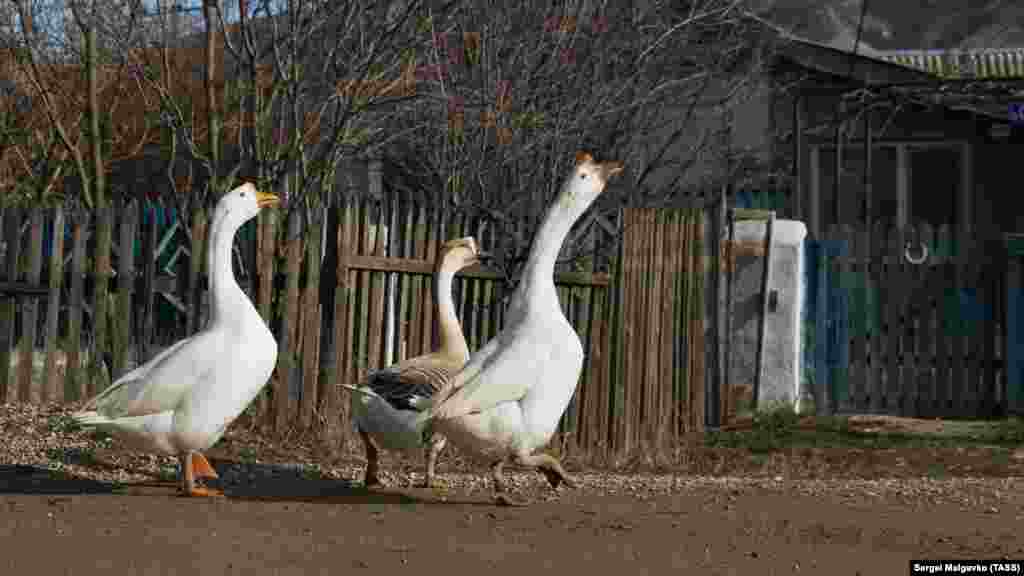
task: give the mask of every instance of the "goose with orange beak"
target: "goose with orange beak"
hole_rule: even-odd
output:
[[[556,458],[538,451],[550,441],[576,389],[584,358],[581,340],[562,312],[553,278],[557,256],[572,227],[605,188],[609,179],[624,168],[618,161],[596,162],[589,153],[577,153],[574,164],[534,238],[521,281],[511,299],[503,330],[469,358],[467,364],[434,396],[414,399],[421,413],[417,420],[427,423],[424,434],[440,433],[461,451],[491,465],[496,502],[505,505],[518,504],[508,495],[502,472],[504,464],[510,462],[523,467],[540,469],[554,489],[563,483],[570,487],[575,485]]]
[[[237,230],[263,208],[279,204],[276,195],[257,191],[250,182],[224,194],[217,204],[210,228],[207,257],[211,298],[208,324],[202,331],[167,348],[146,363],[122,376],[72,416],[80,425],[106,430],[139,449],[178,456],[180,464],[182,493],[191,496],[223,495],[220,491],[196,485],[196,478],[217,478],[217,473],[202,454],[220,439],[228,425],[246,408],[268,381],[276,363],[278,348],[276,340],[250,300],[237,283],[231,265],[233,240]]]

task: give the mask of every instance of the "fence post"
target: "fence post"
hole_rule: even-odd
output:
[[[111,380],[115,380],[126,372],[131,348],[132,289],[135,278],[135,269],[133,265],[135,234],[135,207],[130,202],[121,206],[118,252],[117,303],[117,313],[115,317],[114,335],[113,366],[111,370]]]
[[[53,212],[53,233],[49,266],[49,290],[47,310],[45,378],[41,398],[44,403],[57,396],[57,355],[60,351],[58,344],[58,327],[61,291],[63,276],[63,261],[65,228],[64,213],[62,206],[57,206]]]
[[[0,302],[0,402],[6,402],[11,391],[11,383],[15,381],[10,369],[17,307],[15,299],[8,298]],[[6,244],[6,279],[11,282],[17,282],[19,275],[19,269],[18,265],[21,242],[20,226],[21,222],[21,208],[12,206],[4,210],[5,223],[4,228]]]
[[[107,325],[108,313],[108,285],[111,267],[110,256],[112,240],[112,216],[109,204],[104,204],[97,208],[97,228],[94,276],[93,315],[93,332],[92,353],[90,357],[91,363],[88,380],[88,396],[94,396],[100,389],[100,368],[104,351],[108,343]],[[108,371],[112,371],[113,366],[107,366]]]
[[[827,252],[828,239],[820,239],[816,242],[814,259],[815,265],[814,273],[816,278],[815,295],[815,334],[814,401],[817,414],[822,416],[830,414],[830,364],[828,360],[830,330],[828,323],[828,303],[831,296],[831,287],[829,283]]]
[[[1006,237],[1007,258],[1006,267],[1004,326],[1004,356],[1006,367],[1003,371],[1004,401],[1008,412],[1020,413],[1024,411],[1024,350],[1022,332],[1024,325],[1024,308],[1021,297],[1024,292],[1024,284],[1022,278],[1021,256],[1024,255],[1024,246],[1019,235],[1013,234]]]
[[[143,227],[143,236],[141,248],[141,260],[142,274],[141,281],[135,285],[141,284],[141,288],[138,293],[142,296],[142,319],[138,323],[139,327],[136,344],[136,352],[137,358],[140,363],[149,359],[151,346],[154,338],[154,317],[155,313],[154,294],[154,279],[156,263],[157,203],[150,204],[153,208],[152,214],[147,223],[144,217],[147,204],[139,200],[139,216],[138,221]]]
[[[293,390],[297,385],[293,371],[295,364],[294,349],[297,335],[299,280],[301,261],[301,230],[298,210],[289,208],[288,221],[285,241],[287,249],[286,286],[286,308],[283,328],[281,332],[278,359],[278,385],[274,392],[275,400],[275,431],[282,432],[287,426]]]
[[[76,401],[82,398],[83,392],[81,366],[81,333],[85,276],[85,253],[86,245],[85,232],[88,228],[88,212],[77,211],[72,214],[72,248],[71,271],[71,288],[69,302],[68,331],[68,353],[64,387],[64,400],[69,401]]]
[[[258,305],[260,313],[268,327],[274,327],[274,310],[272,304],[274,290],[275,268],[277,249],[277,235],[276,231],[277,215],[277,210],[266,210],[259,215],[260,231],[261,236],[258,248],[259,270],[259,286]],[[256,399],[258,413],[262,426],[268,425],[271,412],[268,403],[268,391],[264,388]],[[280,379],[279,373],[276,378]]]
[[[33,375],[36,334],[37,336],[39,299],[33,296],[22,305],[21,318],[22,335],[19,353],[19,400],[23,402],[30,402],[34,400],[32,392],[33,384],[32,379]],[[43,212],[41,208],[32,208],[30,218],[29,268],[27,278],[28,284],[39,285],[42,266],[42,250]]]
[[[721,410],[721,392],[724,380],[724,355],[726,334],[724,328],[726,296],[724,290],[725,257],[722,238],[726,224],[726,209],[725,186],[722,191],[715,206],[710,228],[711,232],[711,240],[709,244],[712,267],[709,277],[710,289],[708,293],[715,297],[706,299],[710,309],[709,315],[711,320],[710,329],[712,345],[707,348],[712,353],[708,364],[711,368],[708,380],[708,392],[706,396],[706,424],[711,427],[721,426],[722,417]]]
[[[303,371],[300,422],[304,429],[311,425],[318,404],[319,350],[319,339],[322,316],[319,301],[321,254],[322,210],[318,210],[319,214],[313,224],[310,232],[306,237],[305,263],[306,267],[306,283],[302,300],[304,327],[301,345],[302,367]]]
[[[203,282],[202,271],[204,267],[206,252],[206,217],[205,212],[199,203],[195,202],[192,212],[191,225],[192,223],[188,293],[187,295],[188,301],[186,305],[188,310],[187,334],[192,335],[198,330],[200,319],[202,315],[203,297],[203,291],[202,286]]]

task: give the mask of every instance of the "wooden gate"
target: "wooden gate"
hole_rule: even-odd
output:
[[[618,311],[612,347],[617,361],[614,368],[614,446],[622,454],[643,446],[660,447],[676,440],[680,434],[704,428],[705,357],[704,336],[705,225],[703,209],[647,209],[624,209],[624,236],[617,287]]]
[[[823,241],[808,243],[808,321],[805,373],[815,392],[818,413],[851,412],[884,413],[915,417],[986,417],[1004,412],[1006,405],[1003,370],[1004,253],[1000,239],[974,236],[955,240],[948,226],[935,230],[926,224],[917,228],[889,229],[878,225],[870,229],[832,228]]]

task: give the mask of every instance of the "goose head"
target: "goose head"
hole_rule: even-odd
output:
[[[596,162],[590,153],[580,151],[576,155],[575,166],[563,185],[556,204],[567,213],[568,220],[574,221],[585,212],[597,197],[605,188],[610,177],[623,170],[623,163],[618,161]]]
[[[274,194],[257,191],[253,183],[247,182],[223,195],[218,202],[215,211],[214,222],[220,221],[228,229],[236,229],[257,215],[262,208],[279,204],[279,198]]]
[[[441,245],[436,271],[444,270],[453,272],[478,263],[488,255],[480,251],[474,237],[469,236],[451,240]]]

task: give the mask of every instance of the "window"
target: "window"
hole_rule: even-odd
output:
[[[872,152],[871,222],[880,221],[887,225],[917,225],[926,222],[935,227],[946,225],[956,227],[968,193],[966,189],[967,144],[955,142],[929,143],[899,143],[883,142],[875,146]],[[843,149],[843,168],[840,199],[840,223],[853,225],[864,222],[865,189],[863,181],[864,157],[862,145],[855,142]],[[834,192],[835,152],[833,146],[819,146],[811,151],[812,173],[808,194],[812,198],[817,197],[817,229],[822,230],[835,223],[834,211],[836,196]],[[805,205],[813,212],[815,203],[809,201]]]
[[[926,222],[935,228],[944,225],[956,226],[957,193],[960,187],[962,158],[959,150],[946,147],[916,147],[908,146],[907,151],[910,165],[908,187],[909,192],[908,211],[908,221],[915,225]]]
[[[872,158],[872,179],[871,222],[880,220],[888,225],[896,222],[898,213],[897,172],[897,152],[895,147],[882,146],[874,148]],[[843,169],[840,223],[854,225],[864,220],[865,185],[863,180],[864,160],[863,147],[850,147],[843,150]],[[819,182],[821,221],[827,225],[835,224],[834,205],[834,193],[835,153],[833,148],[824,148],[819,152],[820,178]]]
[[[872,160],[872,170],[874,174],[872,182],[872,202],[871,219],[872,223],[880,221],[888,227],[897,225],[899,213],[899,205],[898,150],[894,145],[884,147],[878,147],[874,150]]]

